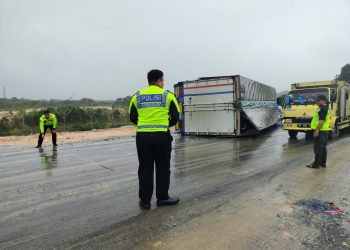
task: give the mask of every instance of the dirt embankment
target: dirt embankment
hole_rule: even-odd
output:
[[[136,133],[136,128],[132,126],[126,126],[124,127],[108,129],[104,129],[87,131],[75,132],[58,132],[58,144],[72,143],[88,141],[97,141],[109,139],[116,139],[121,137],[134,136]],[[0,137],[0,147],[5,146],[23,146],[36,145],[38,137],[38,134],[32,134],[34,135],[22,136],[14,136]],[[47,133],[47,137],[44,141],[51,143],[51,137],[50,133]]]

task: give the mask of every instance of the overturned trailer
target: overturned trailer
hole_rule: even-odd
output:
[[[177,131],[184,135],[204,135],[227,136],[239,136],[257,134],[265,129],[277,124],[279,120],[278,107],[276,100],[276,92],[274,88],[239,75],[234,76],[202,77],[196,80],[180,82],[174,86],[176,96],[178,100],[181,110],[180,121],[177,126]]]

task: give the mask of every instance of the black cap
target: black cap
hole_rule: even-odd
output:
[[[322,100],[327,101],[327,97],[324,95],[318,95],[317,97],[317,101]]]

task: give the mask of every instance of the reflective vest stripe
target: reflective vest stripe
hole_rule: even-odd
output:
[[[137,126],[138,129],[143,129],[147,128],[145,129],[150,128],[159,128],[168,129],[168,126],[162,125],[140,125],[142,126]]]

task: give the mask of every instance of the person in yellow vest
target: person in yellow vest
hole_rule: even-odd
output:
[[[327,154],[327,142],[329,134],[330,129],[331,116],[331,112],[328,107],[328,101],[327,97],[323,95],[319,95],[317,98],[317,104],[319,108],[316,111],[311,122],[311,128],[314,132],[313,136],[314,138],[314,147],[315,159],[312,164],[307,165],[307,167],[319,169],[320,166],[326,168]]]
[[[172,137],[170,133],[169,128],[173,126],[178,122],[180,109],[177,101],[174,95],[168,91],[163,89],[164,83],[163,72],[159,70],[151,70],[147,75],[149,86],[135,94],[132,98],[129,109],[130,121],[137,125],[136,145],[137,149],[139,164],[138,174],[139,180],[139,204],[142,209],[150,209],[153,190],[154,166],[156,173],[156,188],[157,206],[176,205],[179,201],[179,197],[169,197],[168,193],[170,182],[170,163],[172,147]]]
[[[39,122],[40,132],[37,146],[35,147],[37,148],[41,148],[43,142],[44,136],[45,135],[48,128],[51,130],[52,136],[52,142],[54,147],[58,146],[57,145],[57,136],[56,132],[57,124],[57,119],[55,114],[50,113],[50,111],[46,110],[42,116],[40,118]]]

